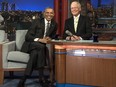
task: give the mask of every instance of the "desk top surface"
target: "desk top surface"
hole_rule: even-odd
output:
[[[84,40],[74,41],[60,40],[53,40],[49,43],[62,44],[81,44],[79,43],[84,44],[89,44],[100,45],[98,44],[105,45],[116,45],[116,41],[105,41],[93,42],[93,40]]]
[[[49,43],[56,46],[54,47],[57,49],[65,49],[63,48],[68,49],[66,48],[73,49],[79,48],[88,49],[99,49],[112,50],[116,50],[116,41],[105,41],[93,42],[93,40],[87,40],[73,41],[59,40],[53,40]]]

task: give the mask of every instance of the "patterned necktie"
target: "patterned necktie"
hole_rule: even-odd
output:
[[[49,30],[50,26],[49,20],[46,27],[45,37],[46,36]]]
[[[78,17],[75,17],[74,22],[75,33],[76,32],[77,32],[78,21]]]

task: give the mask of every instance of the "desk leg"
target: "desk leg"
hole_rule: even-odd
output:
[[[59,83],[65,83],[66,81],[66,49],[55,49],[55,78],[58,84]]]

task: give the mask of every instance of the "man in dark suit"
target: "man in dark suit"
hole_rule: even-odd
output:
[[[65,24],[63,35],[63,38],[67,40],[80,40],[85,39],[83,40],[87,39],[86,40],[90,39],[90,38],[92,35],[92,31],[91,24],[89,18],[89,17],[81,15],[80,12],[81,14],[81,4],[77,1],[72,1],[71,4],[70,8],[71,6],[71,12],[73,16],[70,18],[66,19]]]
[[[34,69],[38,69],[40,78],[40,81],[38,82],[41,82],[42,87],[45,87],[45,79],[43,75],[43,70],[46,63],[46,56],[48,55],[46,55],[48,52],[48,50],[46,46],[47,41],[51,40],[52,37],[53,39],[56,34],[57,28],[57,23],[53,20],[54,14],[54,12],[52,8],[49,7],[45,9],[44,14],[44,18],[41,18],[33,21],[31,29],[30,28],[25,37],[25,41],[22,47],[22,51],[25,52],[29,53],[30,54],[30,58],[28,62],[27,67],[25,71],[24,76],[19,82],[18,87],[24,87],[24,83],[25,83],[27,77],[30,76],[33,70]]]

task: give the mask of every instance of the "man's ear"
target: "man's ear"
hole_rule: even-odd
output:
[[[81,8],[79,8],[80,13],[81,12]]]

